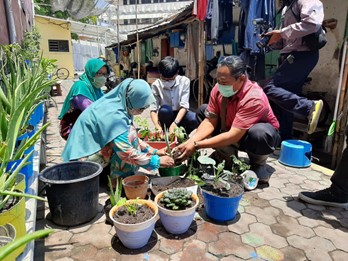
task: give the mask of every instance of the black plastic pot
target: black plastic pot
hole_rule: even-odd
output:
[[[61,163],[43,170],[39,176],[40,180],[45,184],[45,188],[51,215],[51,220],[56,224],[62,226],[74,226],[88,222],[95,217],[98,212],[99,180],[99,175],[102,171],[102,167],[100,164],[92,162],[79,162]]]

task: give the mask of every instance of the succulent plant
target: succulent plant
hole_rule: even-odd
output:
[[[175,189],[170,189],[166,191],[163,193],[163,197],[160,199],[160,203],[164,204],[164,205],[167,209],[176,210],[182,210],[192,205],[192,192],[186,189],[180,188],[173,188]]]

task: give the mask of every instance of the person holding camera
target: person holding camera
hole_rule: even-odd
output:
[[[217,83],[213,88],[210,94],[209,105],[205,104],[199,107],[197,113],[197,117],[201,122],[196,132],[184,143],[177,147],[174,153],[179,161],[185,160],[193,154],[195,150],[206,148],[212,148],[216,149],[213,156],[219,163],[224,160],[226,169],[232,169],[232,155],[238,156],[238,150],[246,151],[250,160],[251,167],[258,177],[260,183],[267,183],[271,175],[266,166],[266,161],[268,157],[275,149],[279,142],[280,138],[278,132],[279,124],[272,110],[266,95],[258,84],[249,80],[247,73],[247,67],[243,60],[237,56],[229,56],[222,59],[219,63],[217,71]]]
[[[280,49],[279,45],[281,46],[280,55],[281,64],[263,88],[269,100],[275,104],[277,108],[275,109],[280,125],[280,133],[282,140],[292,139],[293,120],[295,114],[301,118],[307,117],[308,121],[308,134],[312,134],[316,129],[323,105],[323,100],[313,101],[300,96],[304,84],[309,74],[317,64],[319,57],[319,49],[311,49],[303,39],[306,36],[316,32],[320,29],[324,18],[323,3],[318,0],[283,0],[284,6],[281,10],[281,29],[273,30],[265,34],[265,37],[269,37],[268,45],[273,49]]]
[[[342,156],[330,180],[332,182],[331,186],[322,190],[314,191],[315,192],[307,191],[303,191],[299,193],[298,198],[303,201],[311,204],[343,208],[348,209],[348,148],[346,147],[343,152]],[[346,140],[346,146],[348,146],[348,127],[347,125],[345,130]]]
[[[152,88],[156,101],[155,103],[150,106],[150,115],[155,127],[159,132],[163,131],[164,126],[168,127],[170,133],[174,132],[175,127],[183,126],[188,134],[194,130],[198,125],[195,113],[189,110],[190,84],[190,80],[184,76],[178,75],[179,68],[179,64],[178,60],[170,56],[168,56],[159,62],[158,67],[160,75],[160,79],[158,79],[152,84]]]

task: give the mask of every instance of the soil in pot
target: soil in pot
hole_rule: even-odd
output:
[[[229,198],[238,196],[245,191],[243,185],[240,184],[235,182],[229,181],[228,182],[230,185],[231,186],[229,190],[228,189],[227,191],[222,183],[215,187],[212,182],[211,180],[204,185],[203,184],[202,189],[209,193],[222,197],[229,197]]]
[[[128,224],[135,224],[143,222],[147,220],[148,220],[154,216],[154,212],[151,208],[146,205],[138,205],[138,208],[136,212],[136,215],[129,214],[127,208],[124,206],[120,207],[115,214],[113,218],[117,221],[121,223]]]
[[[151,189],[155,196],[156,195],[163,191],[175,188],[183,188],[190,187],[195,185],[195,182],[192,180],[187,178],[173,177],[166,177],[162,178],[157,178],[152,179],[152,187]],[[160,182],[160,179],[163,179],[163,182],[161,182],[162,180]],[[159,182],[156,182],[156,179],[158,179]]]

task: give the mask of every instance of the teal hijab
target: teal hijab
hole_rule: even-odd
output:
[[[62,154],[63,161],[74,160],[91,155],[99,151],[108,143],[120,135],[129,130],[133,117],[128,114],[127,108],[132,109],[140,109],[146,107],[155,102],[151,88],[147,82],[140,79],[134,80],[129,78],[125,80],[111,91],[85,109],[76,122],[70,134]]]
[[[93,86],[94,77],[100,69],[105,65],[109,74],[109,68],[106,63],[99,59],[90,59],[85,66],[85,72],[80,76],[80,80],[74,83],[66,98],[62,107],[62,111],[58,117],[58,119],[62,119],[64,115],[68,112],[72,99],[78,95],[82,95],[94,102],[103,96],[102,90]]]

